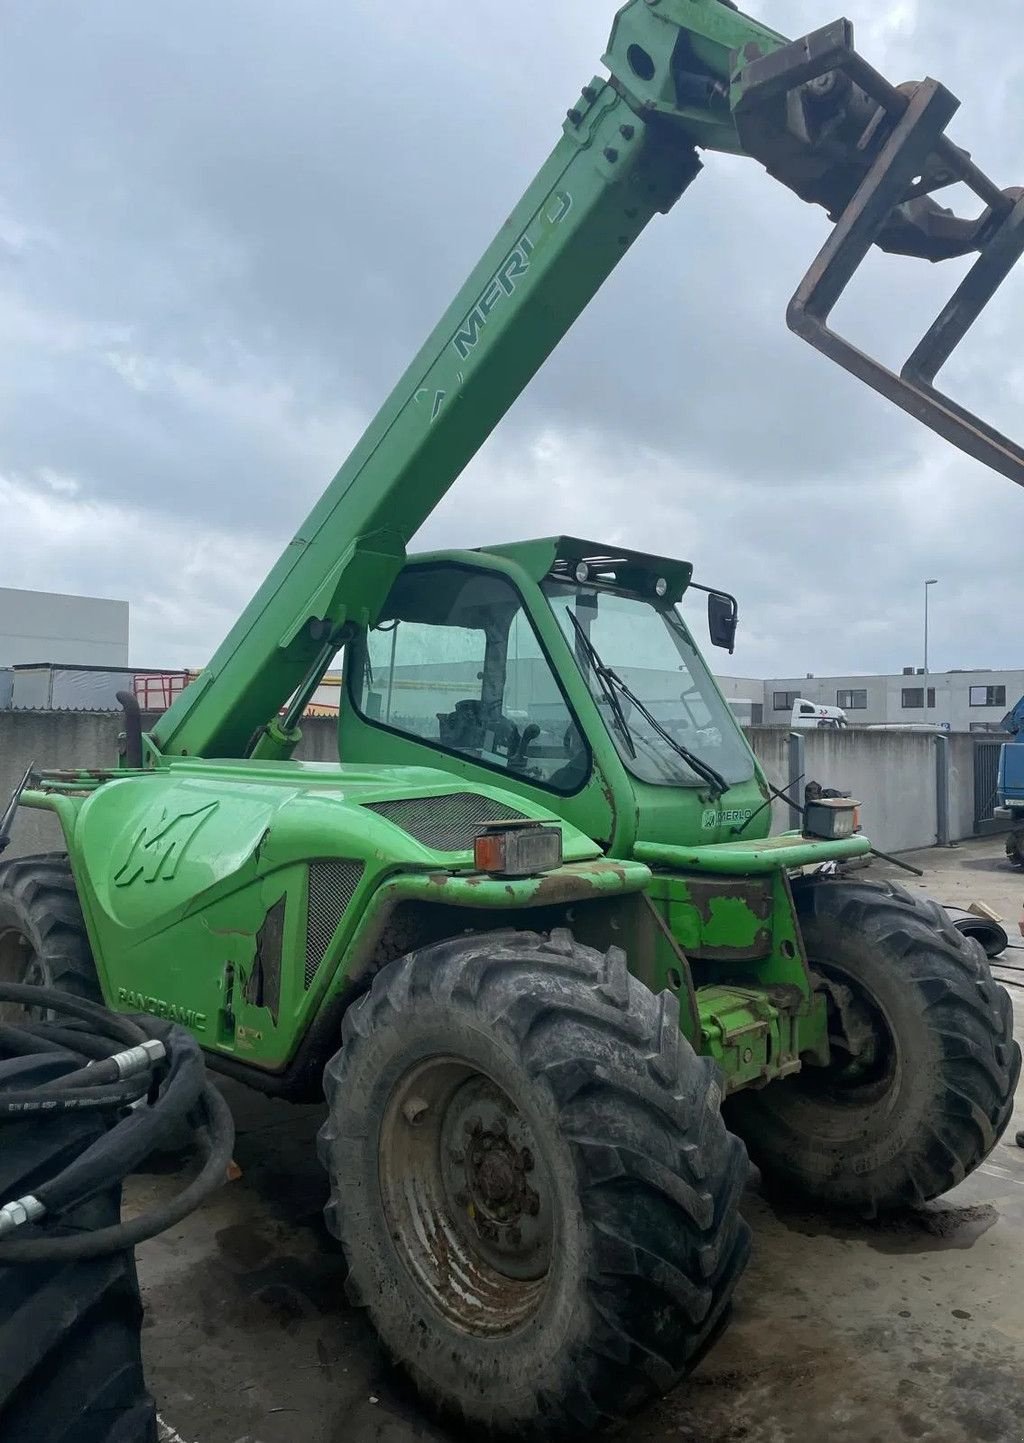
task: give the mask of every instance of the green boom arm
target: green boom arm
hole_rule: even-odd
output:
[[[941,134],[957,103],[939,86],[922,121],[905,94],[892,89],[856,55],[846,21],[793,44],[719,0],[631,0],[617,15],[605,61],[611,80],[593,80],[567,114],[563,137],[415,360],[206,668],[156,724],[150,738],[154,754],[287,756],[299,737],[296,724],[310,690],[353,626],[373,623],[404,560],[406,545],[653,216],[668,211],[700,169],[695,147],[752,155],[800,195],[839,216],[831,258],[823,250],[815,283],[827,293],[824,314],[872,243],[933,259],[979,249],[1002,237],[1000,280],[1008,268],[1006,235],[1020,208],[970,166],[989,208],[980,222],[959,221],[938,209],[927,193],[959,176],[967,160]],[[823,350],[829,348],[808,332],[807,307],[789,321]],[[958,409],[943,430],[956,444],[972,448],[950,430],[967,427]],[[920,407],[893,393],[890,398],[942,430]],[[861,377],[887,394],[875,376]]]

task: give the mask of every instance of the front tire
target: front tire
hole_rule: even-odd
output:
[[[490,1431],[514,1438],[572,1437],[627,1416],[676,1383],[714,1339],[749,1251],[749,1233],[737,1210],[747,1166],[741,1144],[724,1129],[715,1067],[694,1054],[678,1029],[678,1001],[667,993],[657,999],[629,974],[619,948],[602,955],[557,930],[549,938],[515,931],[464,937],[431,946],[387,966],[345,1017],[342,1048],[325,1072],[330,1115],[320,1135],[320,1152],[332,1182],[327,1225],[342,1240],[350,1267],[349,1296],[367,1309],[388,1352],[434,1409],[468,1425],[474,1437]]]
[[[0,981],[55,987],[85,1000],[103,1003],[102,995],[68,858],[65,854],[45,854],[15,859],[0,865]],[[15,1021],[24,1014],[20,1005],[0,1003],[0,1021]]]
[[[143,1312],[132,1249],[106,1256],[69,1262],[0,1263],[0,1439],[12,1443],[157,1443],[156,1408],[145,1386],[140,1345]],[[22,1197],[56,1175],[104,1133],[98,1113],[72,1111],[57,1117],[4,1123],[0,1148],[0,1202]],[[121,1187],[101,1189],[62,1217],[58,1235],[88,1234],[120,1223]],[[0,1092],[55,1083],[74,1066],[58,1054],[0,1060]],[[23,1231],[30,1237],[34,1230],[30,1223]]]
[[[981,945],[957,931],[941,908],[888,883],[817,879],[795,884],[794,891],[810,968],[829,995],[832,1060],[826,1068],[810,1066],[761,1092],[739,1093],[727,1105],[728,1122],[745,1140],[753,1160],[770,1179],[815,1200],[868,1214],[926,1202],[956,1186],[989,1155],[1010,1120],[1022,1057],[1012,1034],[1012,1008],[1006,991],[994,981]]]

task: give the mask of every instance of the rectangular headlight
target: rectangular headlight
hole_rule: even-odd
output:
[[[803,831],[805,836],[828,840],[844,839],[853,836],[860,827],[859,803],[848,798],[826,798],[809,802],[806,807]]]
[[[477,870],[503,876],[526,876],[556,868],[562,864],[562,834],[559,828],[530,823],[517,827],[510,827],[506,822],[489,826],[474,839],[474,859]]]

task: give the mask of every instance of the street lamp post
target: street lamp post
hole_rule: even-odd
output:
[[[929,588],[937,583],[937,579],[929,579],[924,582],[924,718],[927,722],[928,708],[928,686],[929,670],[928,649],[929,627]]]

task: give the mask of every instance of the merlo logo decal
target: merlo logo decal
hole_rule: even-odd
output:
[[[132,841],[126,858],[114,875],[114,885],[121,887],[129,886],[141,877],[147,883],[173,878],[188,846],[204,823],[219,806],[219,801],[213,801],[194,811],[169,814],[166,806],[155,826],[148,822],[137,832]]]

